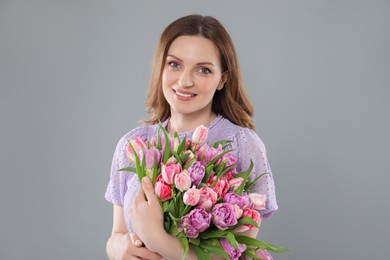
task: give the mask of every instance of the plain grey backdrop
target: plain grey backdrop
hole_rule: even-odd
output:
[[[235,42],[248,91],[256,109],[255,118],[258,133],[266,145],[275,180],[279,209],[272,218],[263,222],[259,238],[291,248],[289,253],[274,255],[274,259],[383,259],[388,257],[390,207],[389,203],[390,63],[390,1],[112,1],[34,1],[0,0],[0,151],[1,169],[0,192],[0,259],[105,259],[105,243],[111,231],[112,207],[104,198],[113,151],[119,138],[147,116],[144,105],[153,51],[162,30],[176,18],[193,13],[215,16],[225,25]]]

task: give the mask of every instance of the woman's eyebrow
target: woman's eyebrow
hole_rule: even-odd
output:
[[[216,67],[216,65],[214,63],[206,61],[202,62],[196,63],[196,65],[210,65],[214,67]],[[176,59],[181,62],[183,62],[183,60],[172,54],[167,54],[167,57],[170,57]]]

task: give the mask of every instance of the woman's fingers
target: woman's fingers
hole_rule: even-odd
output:
[[[143,244],[141,240],[139,238],[135,233],[130,233],[130,238],[134,246],[135,245],[137,247],[141,247]]]
[[[157,199],[154,190],[152,182],[150,178],[146,176],[142,178],[142,188],[148,202],[148,204],[155,203],[157,202]]]

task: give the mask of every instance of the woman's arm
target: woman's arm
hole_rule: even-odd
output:
[[[132,237],[134,234],[129,233],[126,226],[122,207],[114,205],[114,213],[112,234],[108,240],[106,246],[106,251],[109,259],[127,259],[131,260],[136,259],[152,259],[161,260],[162,258],[160,255],[151,251],[147,248],[142,246],[142,242],[133,241]]]

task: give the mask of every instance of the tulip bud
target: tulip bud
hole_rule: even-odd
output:
[[[175,180],[174,180],[176,188],[183,192],[183,191],[188,190],[191,186],[191,180],[189,172],[187,170],[183,170],[183,171],[175,175]]]
[[[201,144],[205,143],[206,139],[207,139],[208,131],[207,127],[200,125],[194,131],[192,138],[192,142],[194,143]]]
[[[126,147],[126,153],[129,160],[134,164],[135,164],[135,156],[134,152],[132,148],[132,146],[137,154],[137,155],[141,155],[140,161],[142,158],[142,156],[143,150],[147,148],[147,146],[143,140],[142,138],[138,137],[134,139],[130,139],[129,142]]]
[[[264,210],[266,205],[266,195],[255,193],[251,193],[248,195],[253,205],[253,208],[257,210]]]

